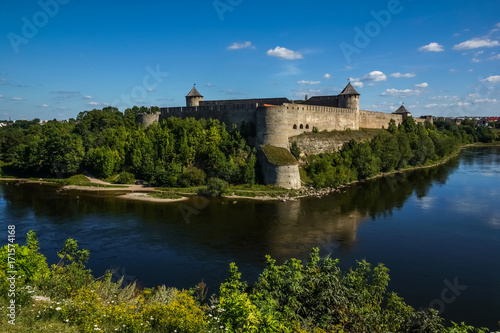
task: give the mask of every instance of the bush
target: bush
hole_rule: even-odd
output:
[[[116,183],[121,184],[134,184],[135,180],[135,176],[131,173],[124,171],[118,175],[118,178],[116,182]]]
[[[313,126],[312,132],[315,133],[319,133],[319,129],[317,127]]]
[[[298,160],[299,160],[301,152],[301,151],[296,141],[293,141],[291,145],[291,146],[290,150],[293,156]]]
[[[207,186],[201,189],[199,192],[201,195],[212,198],[219,197],[224,194],[227,190],[228,186],[229,186],[227,182],[218,178],[210,178],[207,183]]]
[[[188,167],[181,175],[178,180],[178,185],[182,187],[186,187],[204,185],[206,182],[206,173],[202,170],[195,167]]]

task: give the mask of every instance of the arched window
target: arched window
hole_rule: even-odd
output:
[[[303,129],[303,124],[300,124],[300,129]]]
[[[295,123],[293,126],[293,129],[297,129],[297,125]]]
[[[309,125],[307,123],[306,125],[306,129],[309,129]]]

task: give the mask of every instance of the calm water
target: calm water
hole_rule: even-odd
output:
[[[7,224],[15,224],[19,236],[31,229],[37,231],[42,251],[53,264],[65,239],[72,237],[91,252],[89,266],[98,277],[107,269],[115,268],[115,277],[125,276],[126,282],[137,278],[143,286],[165,285],[188,289],[203,279],[209,285],[209,293],[216,293],[218,285],[226,276],[229,262],[235,261],[247,281],[254,281],[263,267],[264,255],[269,254],[280,261],[292,257],[305,258],[312,247],[320,247],[322,255],[330,253],[341,260],[340,265],[347,268],[364,258],[374,264],[382,262],[390,269],[391,281],[389,286],[415,308],[433,306],[447,319],[496,328],[500,313],[500,147],[466,149],[460,156],[439,167],[390,176],[352,186],[325,198],[309,198],[287,203],[275,202],[213,200],[208,203],[199,198],[181,203],[161,204],[117,199],[106,193],[85,194],[74,192],[58,193],[55,188],[37,185],[0,184],[0,227],[5,230]],[[449,288],[449,284],[458,286],[454,293]]]

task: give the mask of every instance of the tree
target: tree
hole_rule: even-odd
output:
[[[293,141],[291,145],[291,146],[290,150],[293,156],[298,160],[299,160],[301,152],[300,148],[297,143],[296,141]]]

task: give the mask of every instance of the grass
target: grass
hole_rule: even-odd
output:
[[[266,196],[271,197],[283,197],[281,196],[293,197],[298,195],[298,191],[294,190],[286,189],[272,185],[260,185],[231,185],[227,192],[238,196],[251,197],[262,197]]]
[[[293,155],[292,155],[288,149],[273,146],[269,145],[261,145],[262,150],[267,158],[272,164],[280,166],[281,165],[296,165],[297,161]]]
[[[157,191],[153,191],[155,192],[149,192],[147,195],[154,198],[161,199],[178,199],[182,198],[182,196],[178,194],[171,192]]]
[[[159,191],[162,191],[171,192],[179,194],[194,194],[198,193],[199,190],[205,186],[194,186],[192,187],[183,188],[175,187],[161,187],[155,188]]]
[[[315,138],[319,140],[328,140],[343,141],[347,142],[353,139],[359,142],[370,140],[379,134],[386,133],[386,130],[380,129],[366,129],[362,129],[356,130],[336,131],[338,130],[328,131],[324,131],[316,133],[310,132],[306,132],[301,134],[295,137],[298,139],[306,137],[311,137]]]
[[[65,186],[69,185],[78,186],[101,187],[122,188],[127,186],[113,185],[99,184],[93,183],[85,176],[81,174],[78,174],[65,179],[53,178],[42,178],[42,180],[46,182],[50,182],[58,184]],[[29,178],[34,181],[38,181],[40,178]]]

